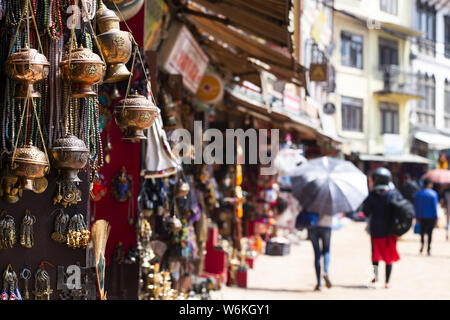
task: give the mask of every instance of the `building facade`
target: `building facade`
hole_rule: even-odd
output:
[[[345,141],[344,153],[348,154],[373,155],[408,156],[410,152],[410,115],[411,101],[422,99],[418,91],[418,77],[410,65],[411,39],[421,34],[412,28],[412,1],[392,0],[334,0],[333,42],[337,44],[332,55],[331,61],[336,70],[336,92],[333,98],[337,109],[334,119],[339,136]]]

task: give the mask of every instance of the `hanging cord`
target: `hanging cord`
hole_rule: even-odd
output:
[[[90,21],[89,17],[89,13],[88,11],[84,0],[81,0],[82,5],[85,12],[86,12],[86,16],[93,35],[94,40],[101,56],[102,60],[106,67],[106,61],[104,57],[96,35],[93,27]]]
[[[136,58],[136,54],[138,50],[138,48],[139,47],[135,46],[132,63],[131,73],[129,77],[126,93],[125,98],[125,102],[128,97],[129,93],[129,92],[131,88],[131,84],[134,73],[134,69]],[[125,108],[126,104],[124,101],[122,108],[122,114],[126,113],[125,112]]]
[[[147,84],[147,86],[151,94],[151,99],[155,106],[157,105],[151,88],[151,84],[148,78],[144,63],[141,55],[140,50],[137,50],[138,57],[139,57],[142,68],[144,72],[144,74]],[[134,45],[139,48],[139,46],[134,37],[131,29],[128,25],[122,14],[115,1],[112,1],[116,9],[119,14],[121,19],[124,23],[128,30],[131,36],[131,39]]]

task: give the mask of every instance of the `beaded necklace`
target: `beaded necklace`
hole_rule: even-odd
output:
[[[45,5],[44,8],[44,23],[46,27],[47,32],[49,36],[52,40],[60,39],[63,34],[63,26],[61,16],[60,4],[60,0],[44,0]]]

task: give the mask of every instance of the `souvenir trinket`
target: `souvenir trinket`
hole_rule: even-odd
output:
[[[31,215],[30,211],[27,209],[24,217],[22,221],[20,233],[20,243],[23,247],[28,248],[32,248],[34,244],[34,239],[33,226],[36,221],[36,220],[35,216]]]
[[[132,51],[132,44],[130,32],[122,31],[120,29],[120,20],[114,11],[110,10],[101,1],[96,15],[96,19],[100,35],[97,36],[102,53],[108,66],[107,73],[104,80],[105,83],[111,83],[125,80],[130,77],[131,73],[128,70],[125,65],[131,57]]]
[[[40,97],[40,93],[34,89],[34,84],[48,77],[50,67],[50,63],[48,62],[46,57],[35,49],[30,49],[27,45],[26,47],[10,55],[6,63],[6,71],[8,76],[12,79],[18,82],[18,86],[16,88],[15,98],[26,99],[29,89],[33,98]]]
[[[76,248],[86,248],[89,242],[90,238],[90,232],[87,228],[83,214],[77,213],[70,219],[68,229],[67,236],[67,240],[66,244],[70,247],[75,249]]]
[[[80,47],[80,48],[72,50],[62,58],[63,60],[60,65],[62,71],[63,79],[71,83],[72,93],[73,97],[78,98],[85,98],[98,96],[96,92],[92,90],[92,85],[100,83],[103,78],[105,68],[105,64],[100,57],[89,49]]]
[[[3,210],[0,216],[0,249],[8,249],[13,247],[16,242],[16,235],[14,218],[11,216],[6,214],[6,210]]]
[[[3,274],[3,290],[1,296],[1,300],[22,300],[22,298],[20,292],[18,288],[18,279],[16,274],[11,265],[9,265],[6,269]],[[9,292],[9,297],[8,295]]]
[[[24,267],[20,275],[20,276],[24,281],[24,289],[23,300],[30,300],[29,286],[28,282],[31,277],[31,272],[29,268],[28,267]]]
[[[111,183],[111,193],[114,198],[115,199],[120,202],[124,202],[129,199],[133,196],[133,185],[132,176],[127,174],[125,167],[122,167],[120,172],[114,177]]]
[[[23,189],[20,188],[19,179],[17,176],[11,174],[9,168],[6,169],[0,179],[0,196],[5,202],[10,203],[14,203],[18,202],[23,193]]]
[[[69,207],[67,206],[75,205],[81,201],[81,191],[77,188],[76,183],[72,182],[62,182],[58,183],[58,191],[57,195],[53,198],[53,203],[55,204],[59,203],[60,204],[65,208]]]
[[[79,170],[84,168],[88,161],[89,155],[89,151],[83,141],[75,136],[71,135],[66,135],[65,137],[57,139],[53,144],[51,151],[53,157],[54,167],[59,170],[59,182],[65,181],[70,182],[81,182],[77,175]]]
[[[53,291],[51,288],[50,283],[50,278],[49,274],[45,269],[43,263],[41,263],[41,264],[35,275],[35,288],[34,292],[35,300],[50,300],[50,297]]]
[[[156,117],[158,117],[160,110],[154,105],[152,101],[135,92],[134,93],[118,103],[114,110],[114,114],[115,120],[120,129],[124,134],[123,139],[134,141],[147,139],[143,131],[144,130],[152,126]]]
[[[190,188],[189,184],[181,179],[179,179],[175,187],[175,197],[178,198],[185,197],[189,194]]]
[[[21,179],[21,184],[24,189],[30,190],[34,190],[33,181],[35,179],[43,178],[47,174],[49,170],[49,165],[47,155],[29,142],[28,144],[23,147],[14,150],[13,155],[10,159],[11,165],[11,170],[13,174]]]
[[[100,175],[97,175],[92,185],[92,190],[90,191],[91,199],[94,202],[100,201],[102,198],[106,196],[107,192],[107,183],[103,175],[99,174]]]
[[[59,243],[66,243],[67,241],[67,232],[70,219],[69,215],[63,212],[65,211],[61,210],[60,211],[55,220],[54,227],[54,231],[51,235],[51,238],[55,241]]]

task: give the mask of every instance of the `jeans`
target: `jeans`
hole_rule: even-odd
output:
[[[329,262],[330,258],[330,248],[331,228],[327,227],[315,227],[309,230],[309,237],[312,243],[314,251],[314,262],[317,280],[317,283],[320,287],[321,283],[321,266],[320,259],[323,254],[324,260],[324,274],[328,275]],[[319,240],[321,240],[323,246],[320,246]]]
[[[423,248],[424,242],[424,235],[427,234],[428,238],[428,251],[430,250],[432,239],[432,233],[436,223],[436,219],[420,219],[420,227],[421,243]]]

